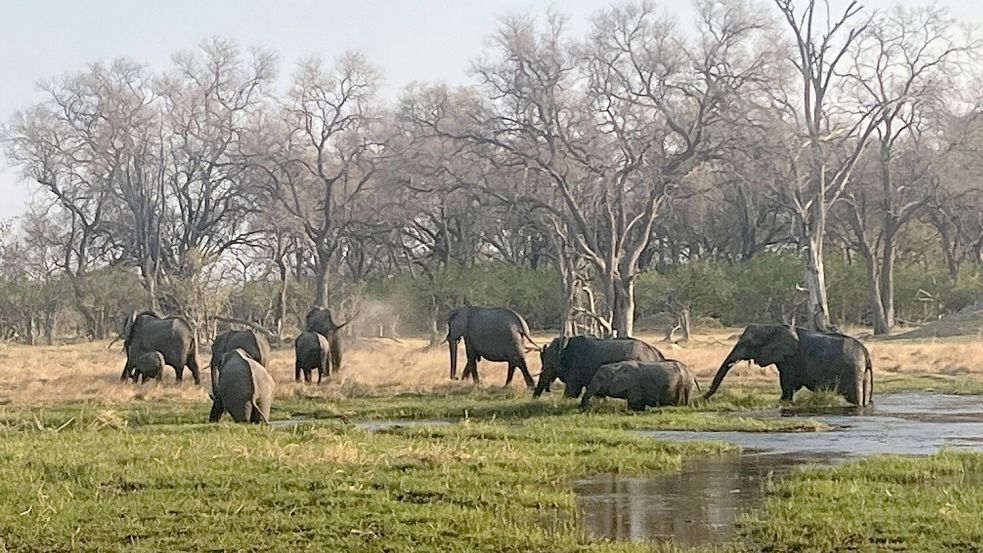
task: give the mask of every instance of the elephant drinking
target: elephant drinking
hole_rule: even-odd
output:
[[[628,408],[632,410],[643,410],[647,407],[654,407],[672,405],[688,405],[695,389],[699,386],[694,376],[684,364],[675,360],[667,360],[662,362],[644,363],[629,361],[606,364],[600,367],[595,374],[582,398],[581,409],[587,409],[591,397],[612,397],[626,399]]]
[[[574,398],[579,397],[584,387],[590,383],[599,367],[606,364],[627,361],[650,362],[664,361],[665,357],[658,349],[638,339],[630,338],[601,339],[588,336],[560,337],[555,339],[541,351],[542,370],[533,397],[539,397],[543,391],[547,391],[553,380],[560,379],[565,385],[564,396]]]
[[[817,332],[779,324],[752,324],[745,329],[738,341],[719,368],[704,398],[709,398],[716,392],[730,368],[739,361],[750,360],[761,366],[774,365],[778,368],[782,401],[791,402],[796,391],[804,387],[812,391],[823,389],[835,390],[854,405],[867,406],[872,404],[873,384],[873,371],[869,352],[863,344],[854,338],[834,332]]]

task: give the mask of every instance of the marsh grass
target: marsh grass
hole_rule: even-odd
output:
[[[99,344],[31,348],[0,344],[0,427],[0,551],[437,551],[681,551],[672,544],[613,543],[591,539],[578,525],[570,481],[597,473],[655,474],[679,470],[685,460],[729,450],[723,442],[678,443],[654,440],[630,431],[641,429],[821,431],[824,427],[806,417],[760,418],[760,412],[777,412],[779,391],[774,368],[736,366],[716,397],[691,407],[630,413],[619,400],[597,401],[587,413],[557,391],[536,401],[520,386],[503,389],[505,367],[482,363],[482,385],[447,381],[445,351],[426,351],[418,339],[400,343],[366,342],[349,350],[344,373],[319,387],[292,383],[291,351],[276,350],[270,369],[278,383],[272,419],[310,419],[285,429],[230,424],[204,425],[208,410],[207,386],[174,386],[170,369],[164,383],[140,386],[117,382],[122,355]],[[974,551],[983,540],[978,522],[983,502],[979,486],[983,455],[949,453],[921,458],[886,457],[796,472],[771,486],[763,510],[748,515],[737,542],[698,551]],[[976,343],[893,342],[871,342],[875,358],[876,392],[923,389],[952,393],[983,393],[983,346]],[[704,383],[731,346],[735,330],[700,336],[682,348],[659,347],[693,367]],[[393,428],[369,433],[355,425],[356,420],[447,419],[450,424]],[[799,393],[795,408],[822,412],[843,405],[836,395]],[[532,371],[539,372],[538,357],[531,355]]]

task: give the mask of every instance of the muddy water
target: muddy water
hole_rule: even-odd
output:
[[[741,446],[745,453],[689,462],[679,474],[654,478],[632,478],[604,475],[576,482],[573,486],[584,525],[592,535],[617,540],[654,540],[671,539],[680,544],[693,545],[724,542],[734,536],[736,518],[760,503],[764,479],[777,478],[795,467],[811,463],[830,463],[873,454],[931,454],[942,448],[983,450],[983,397],[917,393],[899,393],[877,396],[873,413],[858,415],[808,415],[835,427],[829,432],[787,432],[783,433],[666,431],[644,433],[656,438],[670,440],[723,440]],[[782,416],[777,411],[761,416]]]

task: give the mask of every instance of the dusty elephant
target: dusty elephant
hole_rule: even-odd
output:
[[[218,422],[223,414],[228,413],[237,422],[268,423],[275,382],[264,367],[252,358],[243,349],[236,349],[223,356],[218,383],[211,394],[213,402],[209,417],[209,422]]]
[[[185,367],[190,368],[195,384],[201,384],[197,356],[197,341],[193,329],[184,319],[176,317],[163,318],[152,310],[138,313],[134,312],[126,322],[123,333],[124,349],[128,356],[119,380],[123,381],[130,378],[138,358],[147,352],[160,352],[166,364],[174,367],[177,382],[182,382]]]
[[[323,335],[313,332],[303,332],[295,340],[295,381],[299,383],[303,372],[305,382],[310,383],[312,370],[316,369],[318,373],[318,383],[322,382],[322,375],[330,376],[332,372],[332,359],[329,341]]]
[[[340,335],[339,331],[351,321],[347,321],[340,324],[336,324],[333,319],[330,310],[318,306],[314,306],[308,313],[305,319],[305,330],[308,332],[315,332],[325,337],[328,341],[330,346],[331,364],[335,371],[340,370],[342,361],[342,349]]]
[[[853,404],[861,406],[872,405],[873,383],[873,372],[869,352],[861,342],[846,335],[830,332],[818,332],[777,324],[752,324],[745,329],[738,341],[721,365],[704,397],[709,398],[716,392],[727,373],[733,365],[742,360],[751,360],[761,367],[773,364],[778,368],[783,401],[791,402],[796,391],[804,387],[812,391],[823,389],[835,390]]]
[[[629,361],[606,364],[598,369],[583,395],[580,407],[586,410],[592,397],[613,397],[627,400],[628,408],[632,410],[643,410],[647,407],[653,407],[675,405],[688,405],[698,384],[694,376],[683,363],[675,360],[667,360],[662,362],[644,363]]]
[[[448,330],[446,340],[449,346],[450,362],[450,379],[456,379],[457,367],[457,350],[460,339],[464,340],[467,359],[466,365],[461,376],[462,380],[471,377],[474,382],[480,381],[476,363],[482,359],[494,362],[508,362],[508,370],[505,385],[509,385],[513,379],[516,367],[520,370],[527,387],[532,388],[534,383],[525,359],[525,341],[535,345],[530,337],[527,322],[519,315],[510,309],[493,307],[462,306],[449,312],[447,324]]]
[[[271,348],[265,335],[252,330],[230,330],[216,336],[211,347],[211,357],[209,365],[213,391],[218,378],[221,361],[225,354],[238,348],[243,350],[264,367],[268,365],[271,359]]]
[[[132,377],[134,382],[141,382],[142,377],[142,384],[151,379],[162,380],[163,369],[166,364],[163,356],[160,352],[155,351],[142,353],[137,357],[133,367]]]
[[[541,350],[542,370],[533,397],[539,397],[555,379],[560,379],[565,385],[564,396],[573,398],[579,397],[583,389],[590,383],[599,367],[606,364],[627,361],[650,362],[664,361],[665,357],[658,349],[640,340],[632,338],[600,339],[588,336],[558,337]]]

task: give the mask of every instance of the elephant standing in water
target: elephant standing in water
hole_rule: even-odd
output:
[[[328,340],[330,347],[331,365],[335,371],[340,370],[342,361],[342,351],[339,331],[348,324],[350,320],[340,324],[336,324],[333,320],[330,310],[318,306],[314,306],[308,313],[305,320],[306,324],[305,330],[308,332],[315,332],[323,336]]]
[[[138,313],[134,312],[125,324],[123,333],[124,347],[127,357],[120,380],[124,381],[130,377],[139,358],[146,353],[160,352],[166,364],[175,368],[177,382],[182,382],[184,369],[186,365],[191,371],[195,384],[201,384],[197,356],[197,342],[194,331],[185,319],[175,317],[163,318],[151,310]]]
[[[241,349],[236,349],[225,354],[220,362],[221,370],[218,381],[211,396],[213,403],[209,416],[209,422],[218,422],[223,414],[227,412],[237,422],[268,423],[275,382],[265,368]]]
[[[650,362],[664,361],[665,357],[658,349],[640,340],[632,338],[600,339],[588,336],[558,337],[541,351],[542,370],[533,397],[539,397],[543,391],[548,391],[552,381],[558,378],[565,384],[564,396],[572,398],[579,397],[584,387],[590,383],[599,367],[606,364],[627,361]]]
[[[474,382],[480,381],[476,363],[482,359],[494,362],[508,362],[508,370],[505,386],[509,385],[513,379],[516,367],[520,370],[527,387],[533,388],[534,382],[526,364],[524,340],[528,340],[531,344],[536,345],[529,336],[528,326],[524,319],[512,310],[504,308],[468,306],[453,309],[448,316],[448,333],[446,339],[449,345],[450,363],[450,379],[457,379],[457,351],[459,340],[464,339],[467,362],[462,375],[462,381],[470,376]]]
[[[643,410],[647,407],[654,407],[672,405],[689,405],[694,389],[698,389],[698,384],[694,376],[684,364],[674,359],[660,362],[650,363],[641,363],[633,361],[605,364],[598,369],[583,395],[580,407],[586,410],[592,397],[612,397],[626,399],[629,410]]]
[[[303,332],[295,340],[295,381],[300,382],[302,372],[306,383],[311,383],[311,373],[316,368],[318,372],[318,383],[322,382],[322,377],[325,373],[330,377],[332,370],[331,351],[329,341],[320,334],[313,332]]]
[[[264,367],[271,361],[271,348],[265,335],[252,330],[230,330],[219,335],[214,339],[211,349],[211,359],[209,365],[213,390],[218,379],[221,361],[225,354],[238,348],[243,350]]]
[[[716,392],[730,368],[739,361],[752,359],[758,366],[777,365],[783,401],[791,402],[796,391],[804,387],[812,391],[827,389],[837,391],[852,404],[862,406],[872,405],[873,383],[873,372],[869,353],[862,343],[854,338],[839,333],[811,331],[778,324],[752,324],[745,329],[737,343],[720,366],[704,398],[709,398]]]

